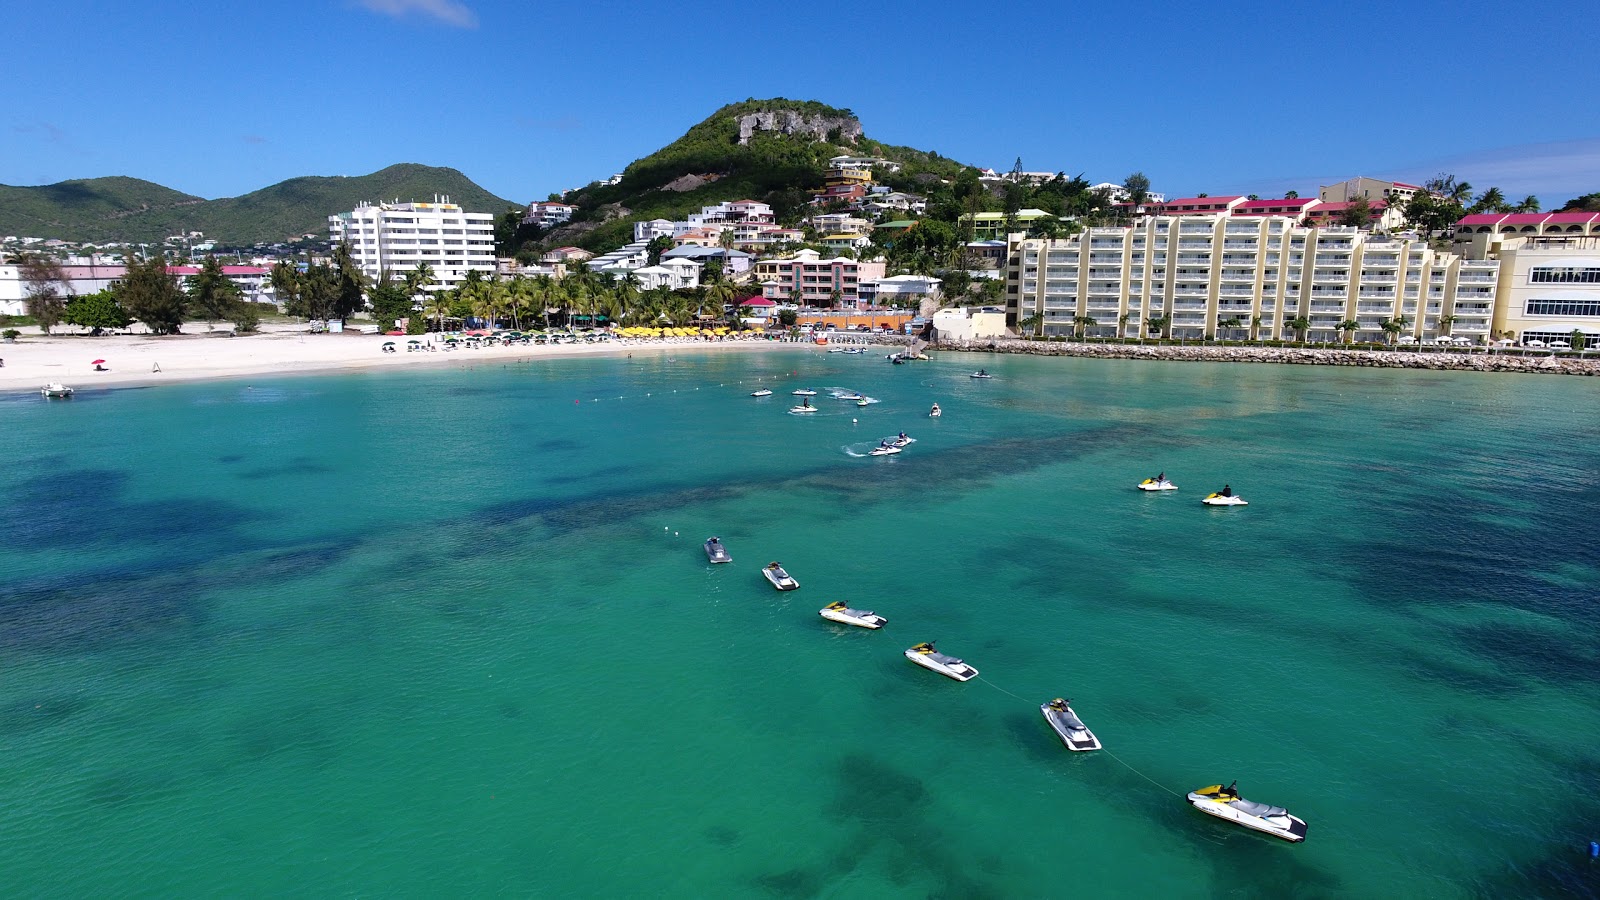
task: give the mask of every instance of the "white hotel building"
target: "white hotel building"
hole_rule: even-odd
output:
[[[1009,325],[1038,320],[1027,332],[1054,335],[1073,334],[1079,318],[1092,318],[1096,324],[1085,329],[1090,336],[1138,336],[1150,318],[1168,319],[1165,333],[1172,337],[1297,338],[1291,322],[1302,317],[1309,321],[1308,340],[1335,341],[1344,338],[1337,325],[1348,320],[1360,323],[1352,338],[1359,341],[1388,340],[1383,322],[1404,319],[1403,334],[1427,341],[1447,334],[1485,344],[1490,338],[1499,261],[1467,259],[1431,248],[1416,238],[1376,236],[1351,227],[1306,228],[1290,217],[1210,215],[1146,216],[1130,227],[1094,228],[1061,240],[1009,238],[1005,268]],[[1241,323],[1237,328],[1218,326],[1230,318]]]
[[[429,203],[417,202],[358,206],[355,210],[329,217],[330,236],[335,244],[347,241],[353,258],[367,276],[376,280],[386,270],[397,279],[424,263],[432,268],[434,281],[429,290],[446,290],[458,286],[474,269],[493,279],[497,269],[494,253],[494,216],[487,213],[469,213],[445,199]]]

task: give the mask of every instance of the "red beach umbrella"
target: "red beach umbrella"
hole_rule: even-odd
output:
[[[99,365],[103,364],[107,361],[103,359],[97,359],[91,362],[92,365]]]

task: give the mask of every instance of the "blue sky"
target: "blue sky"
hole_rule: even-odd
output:
[[[1332,2],[959,3],[942,0],[846,4],[703,1],[693,4],[487,0],[283,0],[271,4],[56,0],[15,4],[0,20],[0,74],[8,98],[0,107],[0,184],[39,184],[80,177],[132,175],[205,197],[233,196],[297,175],[360,175],[400,161],[452,166],[500,196],[522,202],[606,176],[673,139],[722,104],[751,97],[813,98],[857,112],[868,136],[1003,170],[1020,156],[1025,167],[1117,181],[1137,168],[1167,195],[1302,192],[1355,173],[1414,181],[1444,170],[1518,198],[1535,192],[1547,206],[1600,188],[1600,68],[1594,65],[1600,18],[1582,3]]]

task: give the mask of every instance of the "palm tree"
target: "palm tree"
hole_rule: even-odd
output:
[[[1393,319],[1384,319],[1380,324],[1380,328],[1385,332],[1388,342],[1392,345],[1399,334],[1403,330],[1403,326]]]
[[[1298,340],[1303,344],[1306,340],[1307,332],[1311,326],[1311,322],[1308,318],[1301,316],[1284,323],[1292,330],[1298,333]]]
[[[1037,331],[1040,326],[1043,318],[1038,314],[1034,314],[1022,319],[1018,323],[1019,328],[1025,335],[1029,332],[1034,332],[1034,336],[1038,336]]]
[[[1079,338],[1087,338],[1087,329],[1097,326],[1097,320],[1091,316],[1081,315],[1075,315],[1072,320],[1074,324],[1079,330]]]
[[[437,320],[436,331],[442,334],[444,330],[443,322],[452,309],[453,298],[450,291],[438,291],[430,295],[429,300],[430,305],[429,309],[436,314]]]
[[[1124,313],[1118,316],[1118,333],[1117,335],[1119,339],[1126,337],[1126,324],[1134,317],[1128,313]]]
[[[1146,319],[1146,326],[1148,331],[1155,332],[1162,337],[1170,337],[1164,332],[1170,322],[1170,317],[1162,316],[1153,316]]]
[[[1441,330],[1440,334],[1448,334],[1450,327],[1459,318],[1454,315],[1441,315],[1437,321]]]
[[[1244,321],[1237,317],[1230,317],[1218,321],[1216,326],[1220,329],[1224,329],[1230,331],[1243,327]]]
[[[1513,211],[1519,213],[1535,213],[1541,211],[1541,206],[1538,198],[1534,195],[1528,195],[1521,201],[1514,206]]]
[[[1344,334],[1344,340],[1348,345],[1354,332],[1361,327],[1357,320],[1347,319],[1337,324],[1336,329]]]
[[[1477,213],[1490,212],[1506,212],[1510,207],[1499,187],[1491,187],[1482,193],[1469,209],[1469,212]]]
[[[1259,340],[1260,328],[1262,321],[1262,317],[1258,315],[1250,318],[1250,333],[1249,340],[1254,342]]]

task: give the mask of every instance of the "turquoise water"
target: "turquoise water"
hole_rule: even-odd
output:
[[[726,357],[586,359],[86,393],[69,402],[1,399],[0,760],[1,882],[10,896],[387,895],[974,897],[1120,896],[1469,897],[1600,893],[1586,841],[1600,838],[1599,421],[1591,379],[954,355],[906,367],[797,349]],[[1293,846],[1209,820],[1169,793],[1236,779],[1246,797],[1285,806],[1311,823],[1307,843]],[[1050,697],[1067,696],[1116,757],[1066,752],[1036,711]],[[962,685],[911,666],[900,651],[929,638],[983,671]],[[888,616],[883,632],[847,630],[815,615],[836,598]],[[757,570],[777,558],[803,583],[797,593],[772,592]],[[903,428],[919,440],[892,459],[854,456]],[[1211,511],[1197,500],[1226,481],[1252,505]],[[823,390],[812,418],[785,414],[799,385]],[[1161,468],[1182,490],[1148,497],[1132,485]],[[864,410],[826,397],[826,386],[857,389],[882,401]],[[699,544],[720,534],[736,562],[709,568]],[[750,400],[759,377],[779,395]]]

